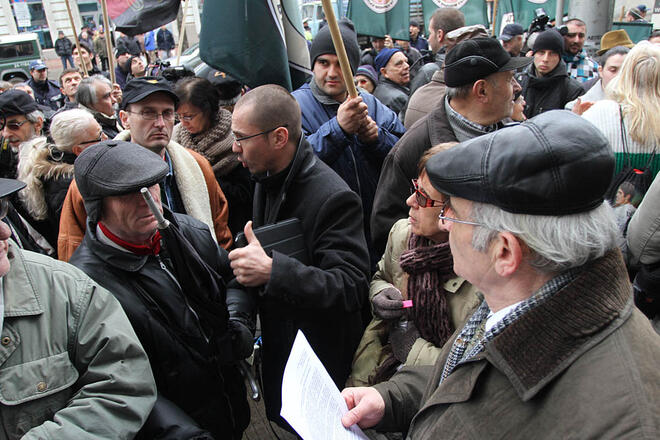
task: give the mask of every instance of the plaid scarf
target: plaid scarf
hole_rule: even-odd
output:
[[[487,343],[491,341],[524,314],[541,305],[554,294],[573,281],[578,273],[578,269],[571,269],[550,280],[545,284],[529,298],[523,301],[487,332],[485,330],[485,324],[491,313],[485,299],[465,325],[463,329],[455,340],[445,364],[439,385],[454,371],[457,366],[468,361],[481,352]]]
[[[583,83],[593,78],[598,77],[598,63],[587,56],[585,48],[582,51],[575,55],[564,53],[563,55],[563,59],[566,63],[567,67],[567,72],[569,76]]]

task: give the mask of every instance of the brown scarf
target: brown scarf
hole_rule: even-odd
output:
[[[402,253],[400,259],[400,266],[409,275],[407,287],[408,296],[413,302],[413,306],[409,313],[411,318],[419,332],[421,337],[441,348],[454,331],[450,318],[448,307],[447,292],[443,286],[450,279],[456,277],[453,271],[453,263],[449,243],[436,244],[427,238],[411,233],[407,250]]]
[[[211,163],[215,176],[223,176],[229,173],[240,163],[237,158],[237,154],[232,152],[232,146],[234,141],[234,137],[231,131],[231,113],[223,108],[219,108],[217,115],[213,120],[209,129],[204,132],[196,134],[192,134],[180,124],[175,128],[175,134],[174,138],[176,142],[201,154]]]

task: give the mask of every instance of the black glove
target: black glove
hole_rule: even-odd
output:
[[[252,354],[254,346],[254,337],[252,331],[240,320],[230,319],[228,323],[229,331],[231,335],[233,357],[237,360],[241,360],[247,358]]]
[[[399,290],[393,287],[389,287],[384,289],[374,296],[372,300],[374,314],[378,317],[384,320],[390,320],[399,318],[404,314],[402,293]]]

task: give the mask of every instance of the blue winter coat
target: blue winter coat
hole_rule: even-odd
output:
[[[361,197],[365,221],[365,234],[370,245],[369,221],[381,167],[385,157],[406,130],[395,113],[380,102],[373,95],[361,90],[360,95],[368,107],[369,116],[375,121],[379,128],[377,144],[369,145],[361,143],[355,135],[346,135],[339,125],[336,116],[339,105],[326,105],[319,102],[313,95],[308,83],[293,92],[293,95],[300,105],[302,114],[302,128],[316,155],[334,170]],[[381,255],[372,255],[372,259],[378,260]]]

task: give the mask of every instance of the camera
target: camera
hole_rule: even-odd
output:
[[[160,76],[169,81],[175,83],[181,79],[188,77],[195,76],[194,72],[183,66],[172,66],[168,60],[164,62],[159,60],[155,63],[148,66],[147,73],[150,76]]]
[[[538,8],[534,10],[535,16],[534,20],[532,21],[528,30],[528,35],[536,32],[541,32],[545,30],[549,27],[548,23],[549,21],[549,17],[543,8]]]

